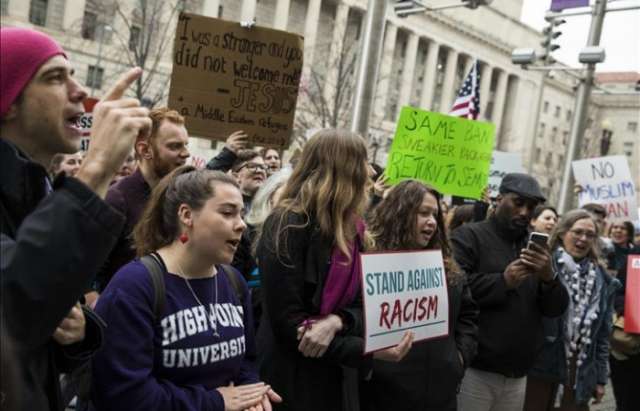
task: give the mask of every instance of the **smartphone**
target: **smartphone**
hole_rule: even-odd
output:
[[[528,243],[527,248],[530,248],[530,243],[535,243],[545,248],[547,248],[548,247],[549,235],[544,233],[536,232],[531,232],[530,235]]]

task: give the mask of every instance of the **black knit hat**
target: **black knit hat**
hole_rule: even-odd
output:
[[[546,200],[545,196],[541,192],[539,184],[536,179],[529,175],[521,173],[509,173],[503,178],[499,188],[499,193],[501,194],[512,193],[541,202],[545,202]]]

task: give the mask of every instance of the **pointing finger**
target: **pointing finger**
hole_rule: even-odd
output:
[[[110,101],[120,99],[124,94],[128,87],[141,76],[143,71],[140,67],[136,67],[131,69],[124,74],[118,79],[114,85],[105,95],[101,101]]]

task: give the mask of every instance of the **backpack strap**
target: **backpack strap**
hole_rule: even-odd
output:
[[[244,305],[246,297],[247,292],[246,287],[243,286],[241,278],[241,274],[231,265],[224,264],[220,266],[226,275],[230,282],[239,301]]]
[[[151,279],[154,290],[154,301],[153,308],[154,318],[156,322],[159,321],[165,307],[166,297],[164,277],[164,273],[166,272],[166,267],[160,256],[156,253],[151,253],[140,258],[140,262],[144,265],[148,272]]]

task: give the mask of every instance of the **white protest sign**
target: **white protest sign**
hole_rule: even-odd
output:
[[[524,169],[522,166],[522,160],[520,154],[494,150],[493,152],[489,174],[488,184],[490,197],[496,197],[499,193],[498,189],[504,176],[509,173],[523,173]]]
[[[449,306],[446,279],[443,263],[442,254],[439,250],[428,251],[383,253],[365,253],[361,255],[362,263],[362,285],[365,313],[365,349],[366,353],[397,345],[407,331],[413,331],[416,341],[448,335]]]
[[[573,173],[577,184],[581,186],[582,190],[579,194],[579,205],[594,203],[603,205],[607,211],[607,218],[610,222],[617,221],[633,221],[638,220],[638,206],[636,200],[636,190],[630,172],[626,156],[609,156],[582,160],[572,162]]]

